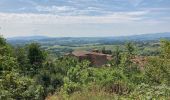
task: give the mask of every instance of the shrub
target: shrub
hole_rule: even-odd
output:
[[[37,100],[42,99],[43,89],[41,85],[36,85],[34,81],[34,80],[31,79],[27,77],[19,76],[19,74],[17,73],[12,72],[5,74],[3,77],[0,81],[0,99],[22,99],[20,100],[25,99],[32,99]]]

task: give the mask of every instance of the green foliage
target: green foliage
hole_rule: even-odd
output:
[[[168,84],[166,85],[170,84],[170,77],[169,79],[170,75],[170,60],[163,59],[156,57],[152,58],[151,59],[150,57],[149,62],[145,69],[146,78],[148,78],[147,80],[152,84]]]
[[[16,52],[17,58],[16,59],[14,55],[13,57],[13,52],[14,52],[13,48],[6,43],[5,39],[1,38],[0,39],[0,76],[0,99],[5,100],[11,100],[15,99],[19,100],[26,99],[26,100],[31,99],[36,100],[43,99],[43,87],[40,85],[36,84],[35,80],[31,79],[30,77],[24,76],[19,73],[15,73],[22,71],[23,73],[27,73],[27,68],[24,69],[26,70],[23,70],[24,67],[29,67],[27,66],[23,66],[27,64],[25,61],[24,56],[26,59],[25,55],[24,50]],[[18,50],[20,50],[19,48]]]
[[[125,46],[125,50],[119,49],[119,47],[116,47],[113,53],[113,59],[109,67],[104,67],[100,68],[90,67],[90,62],[86,61],[80,61],[76,58],[67,56],[58,57],[47,55],[46,51],[44,51],[40,45],[36,43],[32,43],[27,47],[17,47],[16,49],[12,48],[9,44],[7,44],[4,38],[0,37],[0,99],[5,100],[43,100],[50,94],[52,95],[56,92],[60,99],[71,99],[69,100],[80,99],[87,100],[92,99],[96,100],[107,99],[105,100],[118,99],[122,100],[126,99],[131,100],[136,99],[140,100],[151,99],[170,99],[170,87],[169,89],[170,81],[170,45],[170,41],[161,41],[161,56],[147,57],[147,63],[141,68],[139,64],[135,64],[132,60],[135,56],[135,46],[131,43],[127,43]],[[106,50],[103,48],[102,52],[107,54],[112,52]],[[141,49],[143,46],[137,45]],[[144,42],[140,45],[146,45]]]
[[[6,45],[6,41],[0,34],[0,46],[2,46]]]
[[[88,68],[90,64],[90,62],[86,61],[82,61],[84,62],[79,63],[74,67],[72,67],[68,70],[67,75],[69,79],[70,80],[77,83],[78,82],[82,84],[87,83],[87,81],[86,83],[89,73],[88,72]]]
[[[113,100],[113,99],[117,100],[118,98],[119,97],[115,94],[111,94],[104,91],[106,90],[100,88],[100,86],[96,85],[93,85],[83,88],[81,92],[75,92],[71,94],[71,95],[66,98],[60,98],[62,99],[77,100]],[[55,100],[57,99],[53,99],[54,97],[50,99],[51,100]]]
[[[42,99],[43,87],[42,87],[39,85],[35,85],[35,84],[34,80],[30,79],[31,78],[19,76],[19,74],[18,73],[10,72],[11,73],[6,73],[0,81],[0,99],[16,99],[20,100],[25,99],[32,99],[37,100]]]
[[[46,58],[45,54],[40,47],[40,45],[36,43],[33,43],[29,45],[28,50],[28,58],[31,64],[33,65],[37,65],[37,66],[42,64],[42,63],[45,59]]]
[[[21,47],[17,47],[15,50],[15,55],[17,59],[17,61],[19,64],[20,70],[23,71],[25,71],[29,69],[27,68],[29,63],[27,56],[27,54],[25,48]]]
[[[7,44],[5,39],[4,38],[0,36],[0,56],[5,56],[3,55],[8,56],[12,56],[12,50],[11,46]]]
[[[167,85],[152,86],[146,84],[143,84],[139,85],[129,96],[125,97],[131,99],[137,100],[135,99],[142,100],[169,100],[170,98],[170,87],[166,86]]]
[[[126,49],[128,54],[133,55],[134,53],[135,48],[133,44],[129,42],[126,44]]]
[[[89,74],[89,70],[88,68],[90,64],[88,61],[83,61],[79,63],[74,67],[72,67],[67,71],[67,75],[64,79],[64,84],[62,88],[62,92],[67,96],[67,94],[69,94],[73,93],[77,91],[81,91],[84,86],[89,82],[90,82],[89,77],[90,77]]]
[[[62,57],[58,58],[55,62],[56,66],[58,72],[65,76],[66,76],[69,69],[76,66],[79,62],[77,58],[73,57]]]
[[[165,84],[169,85],[170,83],[170,77],[169,79],[170,75],[170,51],[169,53],[170,49],[170,41],[164,40],[162,40],[161,43],[161,51],[162,49],[161,56],[159,57],[152,57],[148,59],[148,63],[145,69],[146,77],[150,84]]]
[[[131,65],[132,63],[133,62],[129,59],[131,59],[131,55],[125,52],[125,54],[124,52],[121,56],[121,61],[120,66],[123,67],[127,67]]]
[[[18,63],[17,63],[15,58],[7,56],[0,56],[0,71],[3,72],[7,71],[11,71],[15,69],[17,69],[18,65]]]
[[[131,84],[128,84],[127,79],[122,73],[118,72],[115,72],[111,74],[113,76],[108,75],[110,76],[106,76],[107,79],[104,81],[102,83],[103,88],[105,88],[106,92],[108,92],[122,95],[123,94],[127,94],[130,90],[129,85]]]
[[[117,45],[115,52],[113,52],[113,61],[115,66],[118,66],[121,62],[121,53],[119,47]]]
[[[43,66],[44,66],[41,70],[39,74],[36,75],[36,82],[44,87],[44,94],[43,94],[45,98],[49,93],[51,93],[51,94],[55,92],[55,90],[63,85],[63,75],[62,77],[61,73],[58,72],[58,70],[54,64],[50,62],[46,62]]]
[[[167,59],[170,59],[170,41],[166,40],[162,40],[161,43],[162,56]]]
[[[81,91],[83,87],[82,88],[82,84],[81,84],[77,82],[77,83],[72,81],[67,77],[64,78],[64,83],[62,88],[61,89],[62,94],[63,92],[63,96],[67,96],[66,97],[72,93],[79,91]]]
[[[110,50],[106,50],[106,48],[104,46],[101,51],[103,54],[112,54],[112,51]]]

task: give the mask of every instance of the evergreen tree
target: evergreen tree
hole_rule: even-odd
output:
[[[114,61],[114,65],[118,66],[120,64],[121,60],[121,56],[119,46],[118,47],[117,45],[116,50],[113,55]]]
[[[28,52],[28,58],[30,62],[30,64],[35,65],[42,65],[42,64],[46,57],[44,52],[43,51],[40,47],[40,45],[36,43],[33,43],[29,45]]]
[[[134,45],[130,42],[129,41],[126,45],[126,49],[128,54],[131,55],[135,54],[134,53],[134,49],[135,51]]]
[[[15,49],[15,53],[17,60],[17,61],[19,64],[20,70],[23,71],[27,71],[28,69],[28,65],[29,67],[28,62],[29,64],[26,52],[27,51],[23,48],[25,47],[18,47]]]
[[[1,35],[0,37],[0,46],[2,46],[6,45],[6,41]]]

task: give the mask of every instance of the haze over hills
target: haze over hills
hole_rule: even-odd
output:
[[[27,44],[33,42],[37,42],[43,45],[58,45],[75,46],[80,46],[84,44],[118,44],[123,43],[129,41],[158,41],[163,38],[168,39],[170,39],[170,32],[165,32],[163,33],[157,33],[147,34],[135,35],[127,36],[111,37],[56,37],[40,36],[33,36],[21,37],[7,38],[7,40],[10,44],[15,45],[22,45]]]
[[[116,37],[113,39],[120,40],[137,40],[141,41],[148,40],[157,40],[163,38],[170,38],[170,32],[165,32],[163,33],[156,33],[144,34],[138,35],[124,36]]]
[[[48,38],[50,37],[44,36],[20,36],[18,37],[7,38],[7,40],[38,40]]]
[[[136,35],[124,36],[120,36],[112,37],[114,36],[108,37],[56,37],[40,36],[31,36],[17,37],[7,38],[8,41],[19,40],[31,41],[32,40],[39,40],[54,39],[62,39],[75,38],[73,39],[80,38],[85,38],[83,39],[88,38],[94,38],[92,39],[96,38],[101,39],[106,38],[116,40],[122,40],[120,41],[125,40],[141,40],[139,41],[144,40],[156,40],[162,38],[170,38],[170,32],[165,32],[163,33],[154,33],[146,34]]]

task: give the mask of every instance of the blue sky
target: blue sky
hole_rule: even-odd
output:
[[[166,32],[170,32],[170,0],[0,0],[0,32],[3,36],[7,37],[22,36],[43,35],[59,37],[79,37],[100,36],[116,36],[138,34],[149,33]]]

